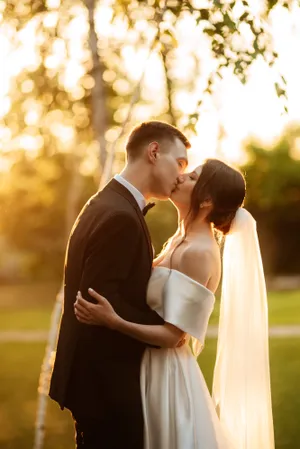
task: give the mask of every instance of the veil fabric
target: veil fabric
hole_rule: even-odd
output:
[[[237,212],[231,227],[230,233],[226,236],[223,257],[223,275],[217,356],[214,372],[212,396],[221,422],[238,449],[274,449],[274,440],[270,380],[268,336],[268,315],[266,287],[255,221],[251,214],[241,207]]]

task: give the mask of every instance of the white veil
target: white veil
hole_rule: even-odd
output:
[[[247,210],[240,208],[237,212],[230,231],[225,240],[223,259],[223,278],[217,354],[213,383],[213,399],[221,421],[238,449],[274,449],[274,441],[270,383],[268,335],[268,315],[266,287],[255,221],[252,216]]]

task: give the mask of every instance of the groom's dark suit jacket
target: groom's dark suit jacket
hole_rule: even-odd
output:
[[[83,416],[104,425],[106,429],[113,428],[118,432],[118,422],[123,422],[124,426],[130,427],[132,419],[137,432],[143,432],[139,378],[141,359],[146,346],[140,342],[117,332],[101,327],[81,324],[76,319],[73,308],[77,291],[81,291],[84,298],[92,300],[88,293],[89,286],[104,295],[123,318],[133,322],[147,324],[159,324],[163,321],[146,305],[146,293],[153,260],[153,253],[149,233],[142,213],[132,194],[123,186],[113,179],[102,191],[93,196],[85,206],[74,224],[68,244],[65,267],[64,305],[55,360],[50,387],[50,397],[59,403],[62,408],[67,407],[77,416]]]

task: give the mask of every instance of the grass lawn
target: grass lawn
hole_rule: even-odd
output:
[[[43,359],[45,347],[43,343],[2,343],[0,347],[2,358],[0,380],[0,420],[1,424],[0,441],[0,449],[29,449],[33,448],[34,426],[36,409],[37,389],[40,367]],[[45,449],[63,449],[74,448],[74,444],[72,444],[73,432],[72,420],[67,412],[61,412],[58,406],[49,399],[49,404],[46,427],[47,437],[45,443]]]
[[[38,379],[45,348],[45,342],[35,343],[0,343],[1,358],[0,379],[0,449],[32,449],[33,441]],[[300,339],[296,338],[270,339],[271,373],[274,419],[276,442],[276,449],[300,449],[298,426],[300,405],[300,385],[298,380],[300,371]],[[21,330],[48,329],[51,312],[59,285],[47,285],[0,287],[0,330]],[[73,426],[71,418],[67,411],[61,412],[56,404],[49,400],[46,428],[46,437],[44,449],[73,449]],[[279,325],[300,324],[300,291],[294,292],[269,293],[269,316],[271,325]],[[199,358],[199,362],[210,389],[215,356],[216,340],[208,338],[205,350]],[[218,319],[218,303],[211,320],[211,324],[216,324]]]
[[[48,284],[0,286],[0,330],[19,330],[48,329],[50,322],[51,313],[60,284],[50,283]]]
[[[300,449],[299,432],[300,389],[299,379],[300,367],[300,339],[295,338],[293,339],[270,339],[270,346],[271,383],[272,391],[272,399],[276,449]],[[211,390],[212,376],[212,372],[215,360],[216,344],[216,339],[210,339],[199,359],[199,363],[209,387]]]
[[[300,292],[298,289],[297,291],[275,292],[268,292],[269,325],[279,325],[300,325]],[[220,301],[217,299],[213,313],[210,320],[210,324],[216,325],[218,323],[219,315],[219,311]]]
[[[0,384],[0,420],[1,424],[0,449],[31,449],[33,442],[38,375],[44,352],[44,344],[40,343],[0,343],[1,359]],[[276,440],[276,449],[296,449],[300,447],[298,432],[298,427],[300,403],[300,389],[299,380],[300,364],[299,339],[275,339],[270,342],[273,405]],[[45,449],[73,449],[73,427],[71,418],[67,411],[61,412],[56,404],[49,400],[46,429]],[[209,338],[205,349],[199,359],[199,363],[210,388],[213,368],[215,358],[216,340]]]

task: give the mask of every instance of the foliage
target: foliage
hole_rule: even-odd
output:
[[[205,37],[205,45],[214,57],[214,66],[207,76],[207,83],[192,114],[182,122],[192,130],[199,118],[199,108],[203,100],[203,95],[212,93],[214,84],[218,78],[222,77],[225,69],[229,69],[244,83],[247,78],[249,66],[261,56],[272,66],[276,58],[266,21],[269,12],[278,2],[274,1],[255,15],[247,1],[211,1],[206,8],[195,6],[198,2],[182,1],[120,1],[110,3],[112,14],[111,22],[112,30],[122,26],[127,29],[128,42],[118,39],[113,31],[106,35],[101,36],[101,29],[97,29],[97,14],[95,18],[98,37],[98,50],[99,60],[103,66],[103,78],[106,101],[106,110],[101,112],[108,115],[107,130],[121,125],[135,84],[130,77],[124,63],[123,45],[133,45],[137,51],[149,47],[149,35],[153,35],[158,28],[155,48],[161,54],[168,76],[162,105],[166,105],[167,92],[172,90],[171,96],[180,89],[195,90],[196,74],[201,70],[201,57],[194,52],[191,56],[194,60],[194,70],[182,80],[175,73],[179,62],[177,50],[181,43],[177,41],[177,29],[181,20],[191,20]],[[13,131],[12,138],[22,133],[41,136],[39,148],[46,146],[50,138],[52,153],[57,145],[53,146],[54,125],[60,122],[72,127],[76,133],[78,142],[86,142],[92,139],[91,92],[99,87],[94,81],[94,72],[97,68],[92,61],[90,43],[88,37],[88,9],[93,8],[94,13],[101,13],[102,3],[93,1],[57,1],[53,2],[8,0],[3,12],[3,23],[13,35],[16,49],[21,45],[24,31],[31,26],[35,36],[33,51],[37,54],[36,61],[23,69],[11,86],[12,107],[6,118],[6,126]],[[169,100],[168,109],[164,106],[153,114],[169,119],[175,114],[175,125],[183,115],[173,102],[171,111]],[[78,57],[74,58],[74,47],[71,38],[83,17],[86,22],[86,30],[82,34],[82,41],[77,46]],[[35,100],[39,106],[39,126],[26,125],[26,115]],[[71,86],[66,80],[66,73],[70,70],[71,64],[78,73],[77,82]],[[276,86],[278,95],[285,95],[285,79],[277,79]],[[148,94],[141,92],[141,101],[147,106],[152,103]],[[51,133],[45,131],[51,123]],[[96,123],[93,132],[97,134]]]
[[[300,247],[300,236],[299,232],[300,222],[300,161],[299,154],[300,128],[290,128],[285,133],[271,149],[258,143],[250,143],[247,148],[249,161],[244,168],[246,175],[248,189],[246,205],[253,214],[257,220],[266,270],[273,273],[299,273],[300,267],[299,258],[295,257],[296,248]]]
[[[168,239],[173,235],[177,228],[177,213],[175,207],[168,201],[156,201],[155,199],[156,204],[155,208],[150,210],[146,217],[146,221],[149,228],[156,256],[160,252],[163,246]]]
[[[120,13],[126,18],[129,28],[134,28],[139,19],[144,18],[155,26],[161,13],[158,36],[157,34],[158,45],[166,71],[166,91],[169,109],[168,113],[170,122],[176,124],[180,116],[180,111],[174,109],[174,103],[170,94],[180,87],[180,82],[171,74],[175,72],[176,60],[176,47],[181,45],[177,38],[176,28],[181,19],[192,18],[206,38],[206,43],[209,50],[214,59],[214,68],[208,75],[205,87],[200,95],[194,112],[189,114],[188,118],[183,121],[186,128],[194,131],[205,95],[211,95],[218,79],[223,77],[227,70],[232,71],[244,84],[247,80],[249,68],[256,59],[263,58],[270,67],[274,65],[278,55],[273,48],[272,39],[268,27],[268,17],[272,9],[279,4],[288,9],[292,6],[290,2],[270,1],[262,5],[259,13],[254,13],[251,7],[251,3],[246,0],[238,1],[234,0],[224,1],[216,0],[198,5],[198,2],[182,0],[169,1],[153,0],[146,0],[124,1],[116,2],[114,14],[115,19]],[[191,90],[195,89],[196,72],[201,72],[201,60],[195,53],[195,69],[191,73],[191,79],[184,84]],[[278,73],[275,86],[278,97],[286,98],[286,79]]]
[[[70,163],[72,155],[57,153],[49,157],[41,155],[32,160],[22,153],[18,161],[13,164],[11,171],[4,176],[0,197],[1,218],[0,223],[0,230],[9,242],[11,249],[16,249],[21,253],[25,253],[27,257],[25,276],[32,277],[53,278],[62,274],[66,239],[69,230],[66,228],[65,215],[68,199],[68,187],[75,168]],[[81,191],[81,197],[75,206],[78,213],[86,199],[95,191],[95,184],[93,178],[86,176],[81,176],[83,187]]]

